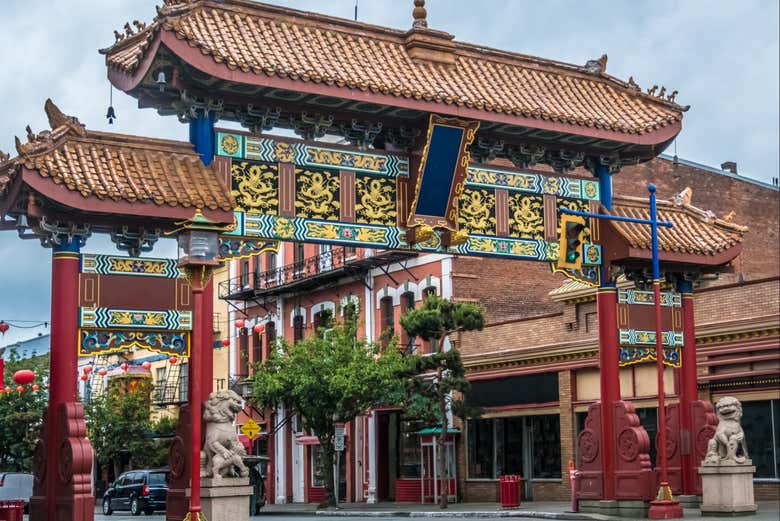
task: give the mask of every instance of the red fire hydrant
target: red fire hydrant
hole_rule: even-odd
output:
[[[568,466],[569,468],[569,474],[571,490],[571,511],[576,513],[578,510],[578,501],[576,497],[576,487],[577,471],[573,460],[569,460]]]

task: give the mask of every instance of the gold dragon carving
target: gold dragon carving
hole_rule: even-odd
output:
[[[296,169],[297,190],[295,205],[297,209],[296,216],[301,217],[328,220],[338,220],[340,203],[339,198],[339,178],[338,173],[332,173],[328,171],[313,171]]]
[[[356,192],[358,201],[355,206],[357,221],[375,225],[393,226],[396,222],[396,199],[395,180],[368,176],[361,176],[356,179]]]
[[[233,188],[232,193],[236,201],[237,209],[249,213],[259,213],[276,215],[279,202],[277,183],[278,175],[276,166],[262,163],[252,163],[244,161],[232,164],[231,171]]]
[[[515,193],[510,195],[508,202],[509,204],[509,227],[510,235],[514,237],[540,240],[544,240],[544,218],[543,201],[542,197]]]
[[[463,192],[459,201],[459,209],[458,222],[460,226],[466,229],[471,233],[491,235],[495,235],[496,219],[494,215],[495,207],[495,194],[485,189],[476,189],[466,188]]]

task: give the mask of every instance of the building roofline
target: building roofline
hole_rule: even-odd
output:
[[[733,179],[747,182],[758,186],[776,191],[780,191],[780,186],[773,185],[756,179],[733,173],[711,166],[684,159],[678,156],[676,162],[683,165],[707,171],[713,173],[722,175]],[[663,153],[658,156],[658,158],[672,162],[675,162],[675,156]]]

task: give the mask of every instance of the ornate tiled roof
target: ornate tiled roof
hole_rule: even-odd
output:
[[[27,127],[28,143],[16,138],[17,157],[0,162],[0,195],[22,166],[84,197],[163,206],[229,211],[234,208],[234,202],[223,178],[213,169],[204,165],[190,143],[89,131],[74,118],[65,115],[48,99],[45,106],[52,130],[35,134]]]
[[[659,250],[666,252],[713,256],[741,243],[748,228],[730,222],[731,215],[719,220],[712,211],[705,211],[690,204],[692,190],[688,188],[670,200],[657,200],[658,220],[673,222],[673,228],[659,227]],[[611,220],[610,224],[632,248],[651,250],[651,227],[646,225]],[[619,216],[644,219],[650,219],[649,204],[647,199],[627,196],[614,197],[612,211],[607,213]]]
[[[606,74],[606,55],[582,67],[454,41],[452,35],[422,27],[406,32],[243,0],[167,0],[150,26],[135,22],[138,32],[125,25],[125,34],[116,33],[117,43],[105,51],[108,67],[129,74],[134,74],[161,33],[169,33],[230,69],[261,76],[281,78],[480,110],[487,112],[630,134],[644,134],[680,122],[684,108],[673,102],[677,92],[665,97],[663,88],[658,97],[643,93],[633,81],[624,82]]]

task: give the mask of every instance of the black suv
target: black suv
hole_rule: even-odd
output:
[[[165,510],[167,493],[167,470],[163,469],[155,470],[136,470],[123,473],[115,482],[111,484],[104,494],[102,508],[103,514],[110,515],[116,510],[129,510],[132,515],[139,515],[144,511],[148,516],[156,510]]]

